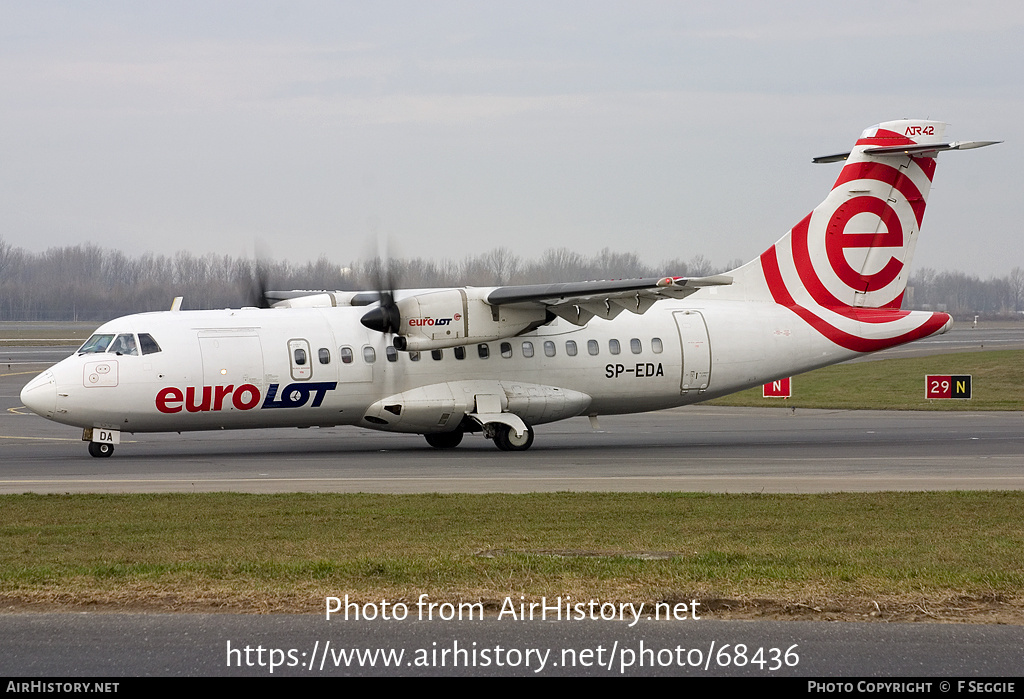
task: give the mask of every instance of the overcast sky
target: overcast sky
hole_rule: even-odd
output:
[[[811,157],[848,149],[865,126],[902,117],[947,120],[952,140],[1006,140],[1001,146],[941,156],[914,265],[1000,276],[1024,262],[1021,142],[1014,125],[1024,122],[1024,2],[598,2],[594,0],[530,2],[217,2],[61,2],[0,0],[0,237],[32,251],[87,241],[135,254],[150,251],[251,255],[257,239],[275,256],[301,262],[324,254],[340,263],[372,255],[380,237],[394,255],[459,258],[505,246],[530,259],[551,247],[568,247],[589,256],[603,248],[636,253],[650,263],[702,254],[718,264],[759,254],[824,198],[842,165],[811,165]]]

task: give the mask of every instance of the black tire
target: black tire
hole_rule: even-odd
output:
[[[510,426],[502,424],[498,426],[494,437],[494,441],[497,447],[504,451],[526,451],[532,446],[534,439],[534,432],[531,426],[527,426],[525,432],[521,437],[517,437],[514,430]]]
[[[454,449],[460,444],[465,433],[460,430],[450,432],[426,434],[424,437],[429,445],[437,449]]]
[[[113,445],[106,443],[94,442],[90,442],[88,449],[91,456],[98,458],[105,458],[111,456],[114,449]]]

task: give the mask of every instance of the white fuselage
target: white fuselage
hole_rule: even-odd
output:
[[[714,299],[711,293],[700,292],[683,301],[663,300],[643,315],[624,313],[611,320],[594,319],[581,328],[559,320],[523,335],[499,341],[422,353],[394,352],[388,336],[365,329],[359,322],[366,308],[254,309],[145,313],[120,318],[103,325],[97,333],[148,333],[160,344],[160,352],[132,356],[110,353],[76,354],[60,362],[25,388],[34,410],[58,422],[83,427],[145,432],[262,427],[357,425],[370,428],[424,433],[455,428],[462,414],[474,411],[474,396],[497,395],[503,408],[533,425],[573,416],[638,412],[694,403],[857,356],[814,331],[790,310],[774,303]],[[404,415],[393,419],[382,410],[395,395],[406,402]],[[456,411],[455,422],[439,422],[449,407]]]

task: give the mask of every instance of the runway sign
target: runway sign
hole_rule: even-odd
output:
[[[972,379],[971,375],[926,375],[926,399],[970,399],[972,390],[971,383]]]
[[[791,378],[787,377],[763,385],[763,398],[774,397],[788,398],[791,397]]]

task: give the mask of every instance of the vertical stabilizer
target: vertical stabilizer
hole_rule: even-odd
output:
[[[909,275],[909,264],[920,233],[927,199],[935,169],[935,151],[913,156],[900,148],[943,143],[945,124],[938,122],[905,120],[876,125],[864,131],[853,149],[827,198],[764,255],[776,254],[780,274],[769,286],[783,284],[794,291],[805,290],[811,303],[827,308],[899,308]]]
[[[846,162],[828,197],[759,258],[732,273],[750,301],[761,297],[788,307],[822,334],[840,345],[863,353],[923,337],[942,329],[950,320],[946,314],[914,313],[899,310],[908,280],[909,266],[920,232],[938,151],[980,147],[990,142],[949,143],[944,140],[945,124],[937,121],[905,120],[882,123],[864,130],[851,152],[817,158],[815,162]]]

